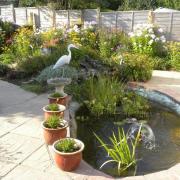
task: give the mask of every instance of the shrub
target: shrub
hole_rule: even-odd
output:
[[[117,163],[117,168],[119,175],[124,171],[131,167],[136,165],[137,160],[135,155],[137,146],[140,138],[141,126],[140,127],[136,137],[134,141],[131,140],[131,142],[129,146],[128,139],[128,138],[123,129],[122,130],[118,129],[118,134],[117,138],[114,132],[113,133],[111,137],[109,137],[111,144],[106,144],[108,143],[103,142],[103,140],[95,134],[96,137],[100,143],[103,148],[104,148],[108,155],[111,159],[103,163],[100,168],[101,168],[107,164],[108,163],[113,162]]]
[[[54,115],[49,117],[48,118],[45,122],[45,124],[44,122],[45,127],[49,128],[56,129],[59,127],[63,127],[64,125],[63,124],[63,120],[59,118],[61,117]]]
[[[161,56],[165,53],[164,44],[166,41],[166,39],[164,35],[162,35],[163,31],[161,28],[158,28],[156,27],[152,24],[139,24],[135,27],[134,32],[129,33],[131,42],[132,42],[132,47],[134,52],[143,54],[156,55]]]
[[[174,70],[180,71],[180,43],[178,42],[171,42],[169,46],[168,46],[170,62],[171,65]]]
[[[88,80],[86,82],[83,88],[84,93],[86,94],[86,97],[85,97],[87,101],[85,101],[87,106],[90,110],[92,114],[98,115],[102,115],[104,113],[111,114],[115,113],[117,104],[121,95],[122,91],[122,85],[115,79],[113,79],[105,77],[99,77],[97,80],[93,78],[91,78]]]
[[[80,147],[76,144],[75,140],[68,138],[64,139],[63,139],[58,142],[55,147],[58,151],[66,153],[74,152],[80,149]]]
[[[171,63],[169,58],[167,57],[162,58],[158,57],[153,57],[152,60],[153,65],[153,69],[158,70],[169,70],[171,67]]]
[[[9,69],[7,65],[5,65],[0,62],[0,76],[5,76]]]
[[[58,104],[49,104],[46,109],[50,111],[59,111],[59,107]]]
[[[152,76],[152,71],[153,67],[152,63],[151,58],[148,57],[150,56],[138,54],[126,53],[124,53],[123,56],[124,63],[121,67],[120,72],[120,77],[129,81],[145,81],[149,80]]]

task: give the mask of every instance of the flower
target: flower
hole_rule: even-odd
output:
[[[150,45],[152,45],[153,41],[152,39],[147,43]]]
[[[161,36],[160,39],[164,44],[166,41],[166,40],[165,36]]]
[[[132,36],[133,38],[134,34],[133,32],[129,32],[128,34],[131,38]]]
[[[151,38],[154,39],[155,39],[156,36],[153,34],[151,34]]]
[[[148,29],[148,32],[150,33],[154,33],[152,28]]]
[[[163,29],[161,27],[160,29],[159,27],[158,32],[163,33]]]

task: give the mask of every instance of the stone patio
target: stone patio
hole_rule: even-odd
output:
[[[43,117],[42,107],[48,103],[47,94],[40,95],[38,96],[32,93],[25,91],[17,86],[0,80],[0,156],[0,179],[7,180],[58,180],[101,180],[114,179],[109,176],[101,172],[94,169],[89,165],[83,161],[78,169],[73,172],[64,172],[58,169],[51,160],[50,156],[45,145],[42,137],[41,124]],[[178,101],[180,101],[180,73],[156,71],[154,71],[152,80],[142,85],[146,87],[162,91],[173,97]],[[129,177],[120,179],[127,180],[180,180],[180,163],[167,170],[150,174],[143,176]],[[69,119],[68,114],[68,110],[65,117]]]

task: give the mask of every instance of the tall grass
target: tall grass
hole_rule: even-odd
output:
[[[111,159],[106,161],[102,164],[100,168],[101,168],[107,164],[112,162],[117,163],[117,167],[119,175],[124,171],[133,166],[135,166],[137,161],[135,156],[136,148],[138,144],[140,138],[141,126],[140,126],[139,130],[135,139],[136,140],[132,140],[130,139],[128,143],[128,138],[123,129],[122,130],[118,129],[118,133],[117,138],[114,132],[113,133],[111,137],[109,137],[111,144],[106,144],[100,137],[95,134],[96,137],[102,146],[108,154],[108,155]]]
[[[91,78],[86,82],[85,89],[86,97],[87,101],[86,102],[87,106],[93,114],[97,115],[101,115],[105,113],[112,114],[114,114],[116,110],[117,104],[119,100],[123,90],[123,85],[119,82],[116,79],[102,76],[100,77],[97,78],[99,79]]]

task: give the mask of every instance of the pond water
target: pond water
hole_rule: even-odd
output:
[[[138,147],[136,156],[138,159],[136,170],[132,169],[127,172],[123,175],[133,175],[134,173],[137,175],[142,175],[166,169],[171,167],[176,164],[180,162],[180,117],[174,113],[163,107],[155,103],[151,103],[151,110],[148,117],[142,118],[141,122],[145,123],[152,131],[154,135],[155,139],[155,148],[146,148],[145,146],[141,145]],[[97,169],[107,160],[110,160],[106,153],[103,149],[93,134],[93,131],[106,142],[109,142],[108,137],[112,135],[112,131],[117,133],[118,127],[122,127],[127,133],[130,127],[132,127],[132,123],[128,122],[121,115],[117,115],[112,117],[107,117],[109,116],[99,118],[90,116],[88,112],[85,108],[80,108],[76,114],[76,121],[78,126],[77,133],[77,137],[85,143],[84,160]],[[114,163],[110,163],[105,165],[101,170],[108,174],[114,176],[118,176],[117,167]]]

